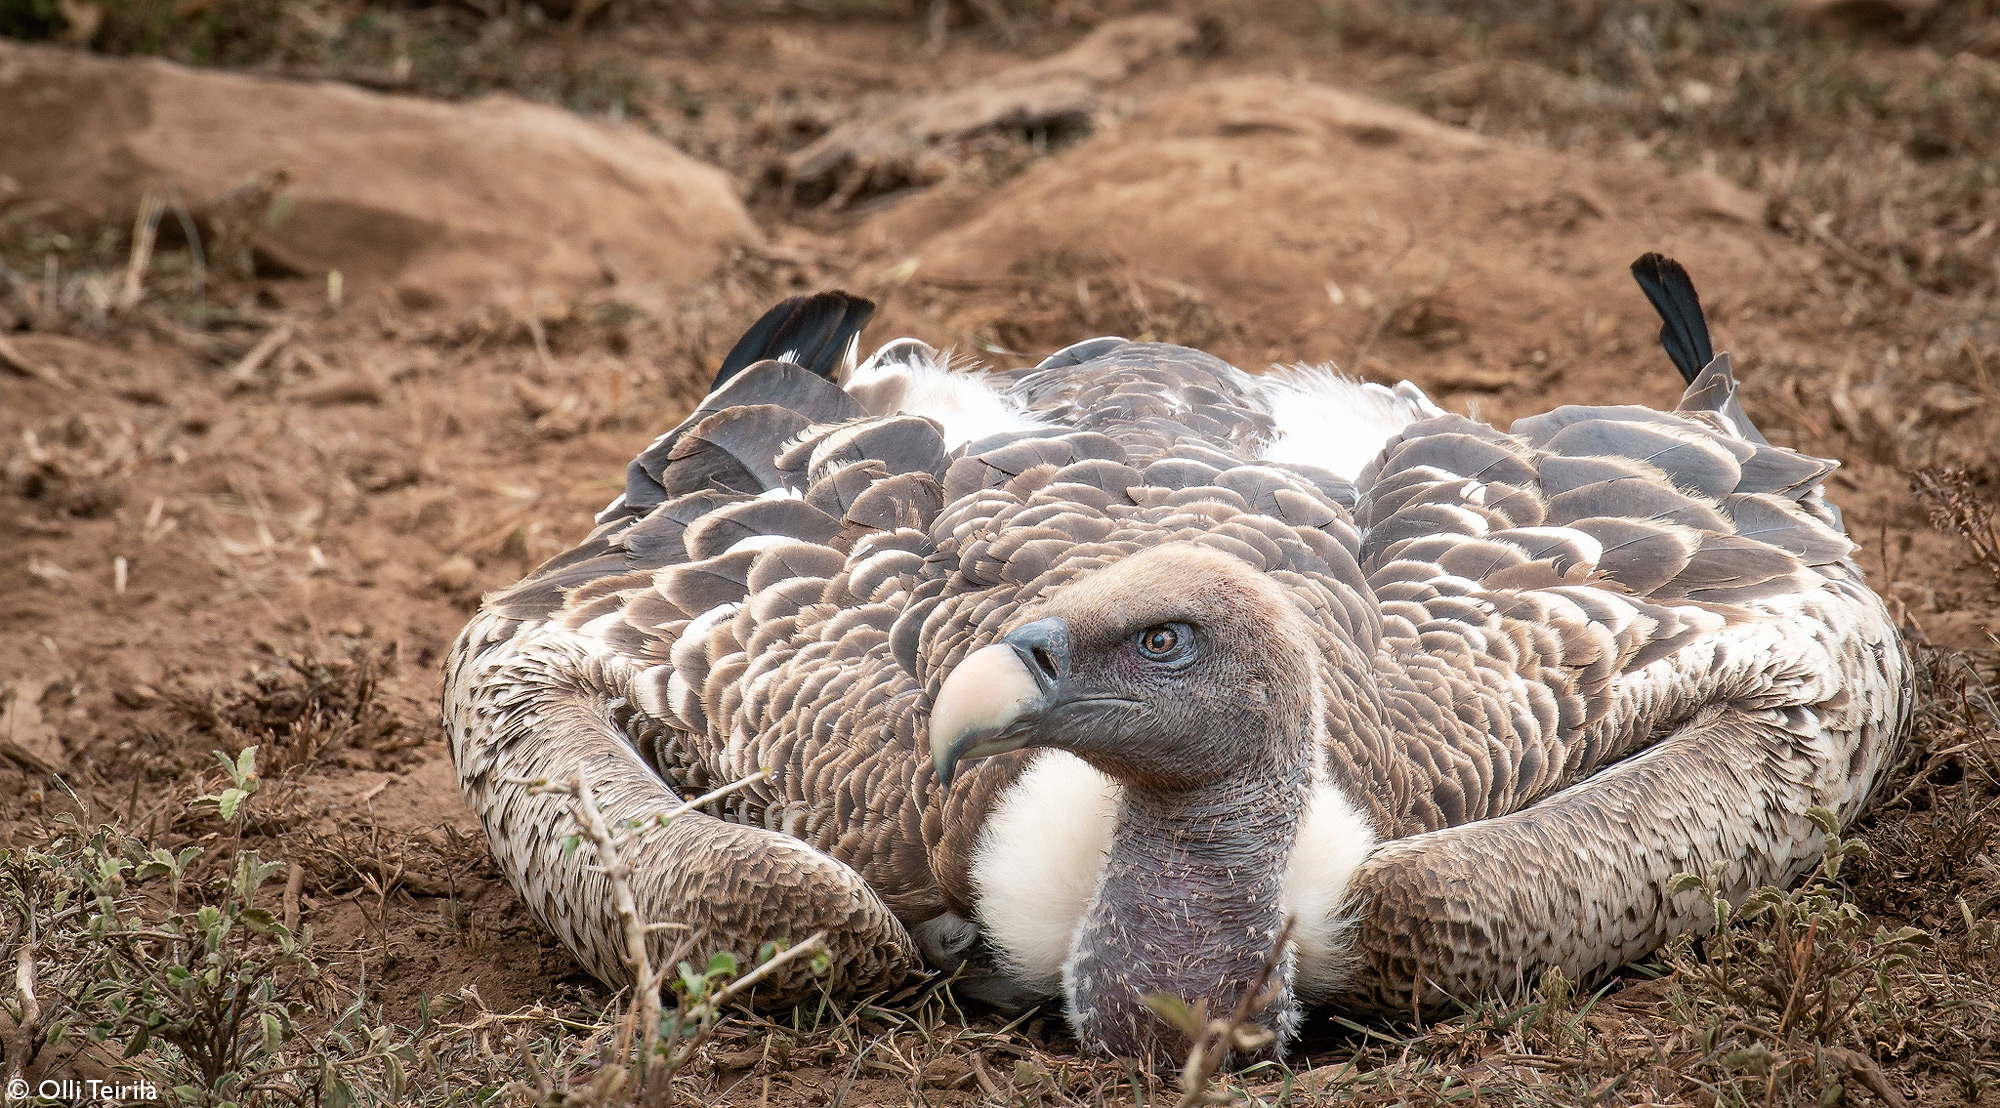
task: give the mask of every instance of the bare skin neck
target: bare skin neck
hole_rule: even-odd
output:
[[[1257,766],[1198,790],[1171,793],[1128,788],[1099,888],[1084,921],[1064,981],[1079,1036],[1117,1055],[1150,1058],[1155,1066],[1180,1064],[1189,1045],[1181,1032],[1155,1015],[1143,999],[1158,992],[1192,1004],[1205,997],[1211,1015],[1231,1013],[1268,957],[1283,925],[1281,898],[1284,874],[1311,789],[1307,765]],[[1252,1019],[1288,1037],[1299,1016],[1291,991],[1292,959],[1287,955],[1269,979],[1280,986],[1278,1001]]]

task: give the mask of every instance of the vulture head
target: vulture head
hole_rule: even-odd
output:
[[[937,773],[947,783],[961,761],[1028,747],[1058,748],[1083,759],[1125,787],[1103,874],[1062,970],[1071,1023],[1083,1042],[1111,1053],[1177,1064],[1189,1046],[1181,1030],[1155,1013],[1146,998],[1161,993],[1225,1016],[1236,1009],[1283,933],[1282,879],[1317,770],[1321,730],[1321,657],[1302,611],[1275,581],[1235,557],[1183,541],[1151,548],[1079,577],[1026,610],[1001,640],[969,654],[944,679],[930,713],[930,744]],[[1296,1027],[1300,1013],[1291,988],[1293,955],[1280,951],[1253,1021],[1276,1033],[1275,1051]]]

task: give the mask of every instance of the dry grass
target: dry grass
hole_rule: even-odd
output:
[[[1994,576],[1996,584],[2000,584],[2000,528],[1993,503],[1980,493],[1974,476],[1962,467],[1944,466],[1919,469],[1912,478],[1916,493],[1929,512],[1934,526],[1961,539],[1977,563]]]
[[[1143,269],[1111,254],[1080,255],[1066,250],[1053,250],[1035,255],[1006,276],[960,280],[918,276],[918,296],[949,300],[976,313],[968,323],[987,352],[1017,357],[1028,351],[1052,350],[1091,335],[1118,334],[1140,341],[1161,341],[1206,348],[1238,337],[1242,329],[1195,287]]]
[[[259,748],[265,774],[274,775],[307,765],[342,748],[381,754],[408,750],[428,737],[429,729],[410,729],[378,697],[380,677],[398,664],[393,648],[375,650],[359,642],[350,645],[345,656],[326,659],[294,654],[282,657],[277,665],[252,672],[241,681],[200,695],[187,692],[174,693],[172,700],[197,735],[217,749],[238,750],[252,746]]]
[[[1895,26],[1855,26],[1836,17],[1809,18],[1803,5],[1755,0],[1720,11],[1615,0],[1550,0],[1506,5],[1467,0],[1386,0],[1335,8],[1338,32],[1349,46],[1393,50],[1430,60],[1394,83],[1399,96],[1447,121],[1569,149],[1618,156],[1633,148],[1680,166],[1706,166],[1766,195],[1774,223],[1829,248],[1836,259],[1888,284],[1953,294],[1992,289],[1997,275],[1993,239],[2000,222],[2000,181],[1994,165],[2000,134],[1986,123],[2000,108],[1995,7],[1986,1],[1908,9],[1912,18]],[[1878,48],[1886,41],[1901,51],[1891,58]]]

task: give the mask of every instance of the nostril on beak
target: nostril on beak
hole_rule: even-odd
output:
[[[1060,618],[1050,617],[1027,624],[1006,635],[1003,640],[1013,648],[1045,692],[1051,689],[1066,676],[1069,664],[1071,645],[1070,631],[1066,622]]]

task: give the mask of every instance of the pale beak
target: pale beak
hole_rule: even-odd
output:
[[[949,784],[960,761],[988,757],[1028,746],[1033,736],[1032,722],[1052,703],[1068,665],[1069,631],[1063,620],[1050,618],[1031,623],[966,657],[946,678],[931,709],[929,739],[934,766],[941,784]]]

